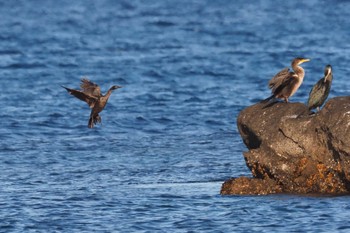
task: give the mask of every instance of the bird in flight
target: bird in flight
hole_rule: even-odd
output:
[[[64,88],[68,91],[68,93],[83,101],[84,101],[88,104],[91,109],[91,112],[89,120],[88,125],[89,128],[93,128],[95,124],[100,123],[101,123],[101,118],[99,114],[105,107],[110,96],[113,90],[115,90],[119,88],[121,88],[121,86],[119,86],[115,85],[110,88],[105,95],[102,95],[101,92],[100,87],[96,84],[85,78],[84,77],[81,81],[81,90],[76,90],[72,89],[62,86]]]

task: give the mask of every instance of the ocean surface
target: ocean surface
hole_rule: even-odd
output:
[[[324,68],[327,64],[333,65],[334,79],[330,97],[349,95],[350,53],[350,1],[280,1],[266,0],[204,1],[108,0],[52,1],[36,0],[32,1],[18,0],[0,3],[0,207],[0,232],[318,232],[350,232],[350,196],[320,197],[289,195],[252,196],[220,196],[221,184],[230,177],[251,176],[242,154],[246,149],[237,130],[236,119],[241,110],[269,96],[268,80],[281,69],[288,66],[293,58],[301,56],[311,58],[310,62],[303,64],[306,72],[304,83],[290,101],[306,103],[311,86],[323,76]],[[78,89],[81,77],[86,77],[100,85],[103,93],[112,85],[124,86],[112,94],[105,109],[101,114],[102,123],[91,129],[87,127],[90,111],[87,104],[69,95],[60,85]]]

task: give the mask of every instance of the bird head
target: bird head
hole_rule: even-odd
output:
[[[297,64],[298,65],[302,64],[303,63],[311,61],[310,60],[310,59],[299,57],[297,58],[294,59],[294,60]]]
[[[115,90],[121,88],[122,86],[115,85],[110,88],[111,90]]]
[[[324,82],[326,82],[328,80],[329,76],[333,75],[332,74],[332,69],[331,65],[327,65],[325,68],[324,75]]]

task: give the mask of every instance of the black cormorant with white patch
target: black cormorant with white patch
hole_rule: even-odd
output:
[[[308,103],[307,103],[309,110],[317,108],[317,111],[319,111],[321,107],[327,98],[329,94],[332,82],[333,77],[332,73],[332,69],[331,65],[326,65],[324,73],[324,77],[319,80],[313,87],[310,92],[309,95]]]

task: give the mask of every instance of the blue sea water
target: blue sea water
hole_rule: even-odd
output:
[[[303,56],[312,60],[304,64],[306,77],[299,91],[289,100],[293,102],[306,102],[310,88],[323,74],[324,65],[331,64],[335,73],[330,97],[349,95],[350,29],[350,2],[340,0],[280,1],[264,0],[208,1],[105,0],[69,1],[18,0],[0,2],[0,104],[0,232],[350,232],[350,200],[349,196],[335,197],[316,197],[281,195],[261,196],[223,196],[219,194],[222,183],[231,177],[251,176],[242,155],[245,149],[236,127],[236,117],[241,110],[269,96],[267,81],[281,69],[288,66],[294,57]],[[113,85],[124,86],[113,93],[102,115],[102,124],[90,130],[87,126],[90,110],[86,104],[67,94],[61,85],[76,88],[84,75],[100,85],[103,92]]]

